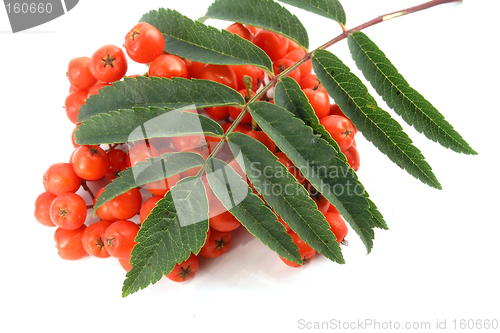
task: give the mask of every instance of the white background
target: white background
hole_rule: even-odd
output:
[[[404,127],[433,168],[444,189],[440,191],[429,188],[399,169],[359,135],[357,139],[362,161],[359,176],[389,224],[390,231],[376,230],[374,249],[369,256],[353,231],[348,235],[349,245],[343,249],[347,265],[334,264],[318,254],[310,264],[300,268],[289,268],[273,253],[242,229],[234,232],[232,249],[220,258],[201,261],[196,278],[182,285],[165,279],[125,299],[121,298],[121,286],[125,273],[115,260],[90,258],[72,262],[59,259],[53,239],[54,229],[39,225],[33,217],[35,197],[43,191],[42,176],[50,164],[68,161],[73,148],[69,139],[73,126],[67,119],[63,107],[69,85],[65,76],[68,61],[74,57],[91,55],[95,49],[105,44],[121,45],[128,30],[148,11],[162,6],[175,9],[194,19],[203,16],[210,1],[110,1],[84,0],[64,16],[28,31],[11,34],[5,9],[0,7],[0,97],[2,157],[1,161],[3,226],[0,244],[1,268],[0,279],[1,297],[0,332],[40,331],[63,332],[116,331],[131,332],[155,329],[159,331],[280,332],[300,331],[300,323],[377,320],[380,325],[430,322],[435,329],[437,321],[446,321],[447,331],[453,331],[453,319],[500,319],[499,265],[498,158],[499,103],[498,26],[495,22],[500,5],[497,0],[465,1],[460,4],[448,4],[381,24],[364,31],[375,41],[412,85],[436,106],[479,154],[475,156],[456,154],[427,139],[408,126]],[[415,5],[421,1],[399,0],[344,0],[348,29],[377,16]],[[341,32],[335,23],[292,8],[309,31],[312,49]],[[344,41],[330,48],[357,74]],[[144,73],[146,67],[130,65],[129,74]],[[207,23],[223,28],[230,24],[209,19]]]

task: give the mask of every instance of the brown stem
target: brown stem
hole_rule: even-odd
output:
[[[95,199],[95,197],[93,193],[89,187],[88,186],[86,180],[82,180],[82,186],[85,191],[88,192],[93,202]]]
[[[463,0],[433,0],[422,4],[405,9],[379,16],[358,26],[348,30],[342,25],[341,25],[343,33],[312,51],[308,53],[300,60],[279,74],[273,77],[267,85],[250,99],[237,118],[226,132],[219,143],[212,152],[210,157],[215,155],[215,154],[222,146],[222,142],[224,142],[227,136],[239,123],[248,110],[247,105],[261,98],[272,87],[277,83],[279,79],[287,75],[292,71],[306,62],[311,59],[314,52],[319,49],[325,49],[346,38],[354,31],[360,31],[377,24],[402,16],[420,11],[443,4],[456,2],[460,2]]]
[[[360,31],[377,24],[399,17],[434,7],[443,4],[456,2],[460,2],[463,0],[433,0],[422,4],[405,9],[379,16],[371,20],[351,29],[346,30],[341,34],[330,41],[324,44],[316,49],[325,49],[338,42],[348,37],[349,34],[356,31]],[[315,50],[310,53],[312,54]]]

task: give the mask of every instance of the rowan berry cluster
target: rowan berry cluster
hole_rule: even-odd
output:
[[[56,228],[54,237],[60,257],[69,260],[77,260],[89,255],[98,258],[115,257],[126,271],[131,270],[130,255],[141,225],[159,200],[181,179],[198,173],[199,168],[188,170],[174,176],[127,191],[94,210],[95,201],[104,192],[104,185],[94,195],[90,189],[90,184],[107,184],[117,177],[120,172],[152,157],[171,152],[196,152],[207,158],[217,140],[202,136],[194,136],[154,139],[115,145],[78,145],[72,134],[72,143],[75,148],[68,163],[55,163],[49,167],[43,176],[44,191],[35,200],[35,218],[43,225]],[[216,81],[238,91],[249,100],[262,88],[268,77],[261,69],[251,65],[233,66],[205,64],[191,61],[165,52],[163,35],[149,23],[138,23],[126,35],[123,49],[114,45],[105,45],[98,49],[89,57],[78,57],[69,62],[67,75],[71,86],[65,104],[67,118],[76,126],[79,109],[91,95],[98,94],[100,89],[124,78],[128,69],[128,58],[135,62],[148,65],[149,69],[145,76],[194,78]],[[359,167],[359,156],[354,139],[356,129],[336,104],[332,103],[328,95],[312,71],[312,65],[310,60],[287,74],[299,83],[321,123],[339,145],[352,168],[357,171]],[[306,56],[306,51],[287,38],[266,30],[236,23],[229,26],[227,30],[248,40],[263,49],[273,61],[276,76]],[[220,256],[228,251],[231,243],[231,232],[240,226],[240,222],[227,210],[213,193],[205,181],[209,205],[209,228],[205,244],[197,255],[211,258]],[[261,141],[295,177],[307,189],[308,182],[285,154],[279,151],[272,140],[252,124],[252,117],[247,112],[234,129]],[[336,209],[321,195],[310,193],[320,210],[325,216],[339,243],[343,242],[348,230],[344,221]],[[242,112],[242,108],[222,106],[195,110],[219,122],[226,132]],[[167,277],[174,281],[185,281],[193,277],[198,268],[198,256],[193,253],[188,260],[176,266]],[[305,263],[315,255],[315,251],[297,236],[282,219],[278,217],[298,247]],[[234,159],[229,163],[241,176],[245,175]],[[89,222],[90,210],[101,219],[96,222]],[[89,203],[80,195],[85,189],[91,198]],[[273,103],[272,99],[263,94],[263,100]],[[281,258],[287,265],[294,266],[298,265]]]

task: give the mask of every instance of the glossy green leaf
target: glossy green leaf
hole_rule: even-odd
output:
[[[215,121],[205,116],[190,112],[185,112],[179,109],[173,110],[166,110],[162,108],[151,107],[149,108],[135,108],[131,110],[112,111],[108,113],[103,113],[95,116],[79,125],[75,133],[76,142],[81,145],[90,145],[122,143],[161,137],[172,137],[190,135],[204,135],[214,137],[221,137],[224,133],[222,127]]]
[[[139,76],[136,78],[126,78],[122,81],[113,82],[113,86],[106,86],[100,89],[98,95],[94,95],[88,98],[85,104],[80,108],[78,116],[78,123],[86,120],[95,115],[102,113],[107,113],[124,109],[131,109],[135,107],[155,107],[171,109],[178,109],[188,107],[192,107],[197,109],[214,106],[234,105],[235,106],[245,106],[244,98],[237,92],[230,88],[217,82],[202,80],[189,80],[182,78],[175,78],[171,79],[165,78]]]
[[[270,73],[273,72],[272,62],[265,52],[250,42],[240,37],[225,30],[221,30],[205,25],[198,21],[194,21],[187,17],[173,10],[160,8],[161,9],[151,11],[143,16],[140,21],[150,23],[161,31],[165,40],[165,51],[172,54],[198,62],[222,65],[254,65]]]
[[[277,0],[279,1],[302,9],[324,17],[335,20],[343,26],[345,26],[346,22],[346,15],[344,10],[339,0]]]
[[[191,253],[198,254],[205,241],[209,226],[208,217],[208,201],[205,188],[200,177],[187,177],[178,182],[163,198],[159,200],[142,225],[135,240],[138,244],[132,249],[131,259],[132,269],[127,273],[122,290],[122,296],[125,297],[158,281],[165,275],[172,271],[176,263],[180,263],[189,258]]]
[[[330,231],[330,227],[323,214],[318,211],[316,203],[312,200],[307,191],[295,178],[262,143],[242,133],[235,132],[228,135],[231,150],[235,156],[241,156],[241,160],[248,178],[264,199],[283,220],[289,224],[290,228],[294,231],[315,250],[321,253],[326,257],[335,262],[344,263],[344,259],[339,245],[334,234]]]
[[[218,159],[212,159],[208,161],[207,170],[207,179],[211,189],[224,206],[248,231],[281,257],[301,265],[302,263],[301,255],[291,237],[286,231],[282,223],[279,222],[275,214],[265,204],[258,196],[254,194],[245,181],[243,181],[233,168],[224,162]]]
[[[307,97],[304,93],[299,84],[293,79],[289,77],[283,77],[276,85],[274,92],[274,104],[282,107],[288,111],[294,114],[294,116],[300,119],[307,125],[313,129],[314,133],[319,135],[326,141],[336,150],[338,157],[346,161],[347,161],[346,157],[341,151],[337,143],[320,123]]]
[[[236,22],[265,29],[285,36],[295,41],[305,49],[309,48],[309,41],[307,31],[297,17],[289,12],[287,9],[272,0],[216,0],[208,9],[204,17]]]
[[[264,102],[257,102],[249,105],[250,114],[264,132],[268,135],[310,182],[316,190],[322,194],[337,208],[339,212],[363,241],[368,252],[372,250],[374,235],[373,229],[374,225],[366,191],[354,172],[345,160],[340,158],[334,149],[325,140],[314,134],[311,128],[306,125],[292,114],[279,106]]]
[[[204,158],[199,154],[190,152],[176,152],[163,154],[158,157],[154,157],[138,163],[134,166],[126,169],[119,173],[119,176],[106,186],[104,191],[97,199],[94,208],[94,212],[103,204],[119,195],[124,193],[133,188],[171,177],[179,173],[204,164],[205,162]]]
[[[352,56],[355,61],[357,66],[363,73],[366,78],[377,92],[391,108],[409,124],[415,127],[415,129],[431,140],[439,143],[443,146],[459,153],[472,154],[477,154],[436,108],[418,92],[412,88],[391,62],[373,41],[369,39],[367,35],[361,32],[353,32],[348,38],[348,43]]]
[[[366,139],[372,143],[393,162],[424,183],[440,190],[441,186],[419,149],[414,146],[411,140],[399,123],[377,105],[376,101],[369,93],[366,87],[362,82],[340,59],[330,52],[323,50],[317,50],[314,54],[312,60],[314,70],[322,84],[344,113],[353,123]]]

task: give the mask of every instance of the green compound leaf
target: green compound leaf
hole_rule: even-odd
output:
[[[352,56],[355,61],[357,66],[376,91],[382,97],[389,107],[399,115],[410,125],[414,126],[416,130],[423,134],[431,140],[439,143],[443,146],[456,152],[468,154],[477,154],[434,106],[413,88],[409,84],[375,43],[371,40],[363,32],[355,32],[348,36],[348,43]]]
[[[312,200],[307,191],[295,178],[262,143],[244,134],[236,132],[228,135],[230,146],[235,156],[241,156],[242,164],[249,179],[259,193],[264,199],[283,220],[288,223],[291,229],[310,246],[334,262],[345,263],[340,247],[323,214],[318,211],[316,203]]]
[[[207,170],[207,179],[211,189],[224,206],[248,231],[281,257],[289,260],[298,264],[302,264],[301,256],[291,237],[286,231],[282,223],[279,222],[275,214],[265,204],[258,196],[253,193],[246,182],[241,179],[241,178],[231,166],[220,160],[216,159],[212,159],[208,161]]]
[[[338,0],[277,0],[279,1],[302,9],[307,11],[336,21],[344,27],[346,23],[346,15],[344,10],[341,4]]]
[[[356,174],[344,159],[341,159],[332,146],[318,136],[314,134],[311,128],[306,125],[292,114],[279,106],[264,102],[249,103],[249,111],[253,118],[264,132],[268,135],[310,182],[316,190],[323,194],[328,201],[336,207],[340,213],[362,240],[369,254],[373,246],[375,220],[374,222],[371,210],[379,216],[381,216],[374,205],[370,206],[368,195],[357,178]]]
[[[205,241],[209,226],[208,217],[208,201],[205,188],[200,177],[188,177],[181,180],[158,202],[142,225],[135,240],[137,244],[132,251],[130,262],[133,268],[127,273],[122,290],[122,296],[125,297],[158,281],[166,274],[170,273],[176,264],[188,259],[191,253],[198,254]]]
[[[424,183],[434,188],[441,189],[441,185],[433,173],[431,168],[418,148],[413,145],[412,141],[404,131],[399,123],[390,116],[390,114],[378,107],[376,101],[369,93],[367,88],[357,76],[333,54],[324,50],[317,50],[314,54],[312,60],[314,70],[322,84],[344,113],[353,123],[368,141],[372,142],[380,151],[388,156],[390,160]]]
[[[168,110],[161,108],[152,107],[148,108],[135,108],[131,110],[112,111],[108,113],[103,113],[95,116],[79,125],[75,133],[75,137],[77,144],[84,145],[90,145],[122,143],[159,137],[172,137],[190,135],[204,135],[212,137],[221,137],[224,133],[222,127],[215,121],[205,116],[190,112],[185,112],[179,109],[173,110]]]
[[[320,123],[307,97],[302,90],[299,84],[293,79],[289,77],[283,77],[277,84],[274,91],[274,104],[282,107],[288,111],[294,114],[294,116],[300,119],[307,125],[313,129],[314,133],[319,135],[326,141],[336,150],[338,157],[346,161],[347,161],[346,157],[341,151],[337,143]]]
[[[182,78],[164,78],[152,77],[150,78],[140,76],[136,78],[126,78],[122,81],[114,82],[112,86],[106,86],[100,89],[98,95],[91,96],[79,110],[78,119],[78,123],[86,120],[97,114],[124,109],[131,109],[135,107],[155,107],[173,109],[192,107],[197,109],[214,106],[223,106],[228,105],[241,106],[245,106],[245,100],[239,93],[228,87],[216,82],[204,80],[189,80]]]
[[[198,62],[222,65],[253,65],[258,67],[269,73],[273,73],[272,62],[265,52],[250,42],[240,37],[225,30],[221,30],[205,25],[198,21],[194,21],[173,10],[161,8],[158,11],[154,10],[144,15],[140,21],[150,23],[163,33],[165,41],[165,51],[172,54]]]
[[[97,199],[94,208],[94,212],[102,205],[108,201],[113,199],[119,195],[124,193],[133,188],[153,182],[162,180],[173,176],[179,173],[204,164],[205,162],[204,158],[199,154],[190,152],[176,152],[163,154],[158,157],[151,158],[139,163],[132,167],[126,169],[119,173],[119,176],[106,186],[104,191]]]
[[[305,49],[309,49],[309,41],[307,31],[297,17],[291,13],[285,8],[272,0],[216,0],[208,9],[205,17],[210,18],[231,21],[261,28],[283,35],[295,41]]]

